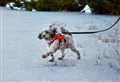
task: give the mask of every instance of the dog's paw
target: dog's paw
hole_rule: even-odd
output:
[[[58,60],[63,60],[63,58],[61,57],[59,57]]]
[[[81,58],[80,54],[77,58],[77,59],[81,59]]]
[[[42,58],[47,58],[47,55],[42,55]]]
[[[54,59],[50,59],[49,62],[54,62]]]

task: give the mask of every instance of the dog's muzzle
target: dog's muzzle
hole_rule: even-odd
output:
[[[39,34],[38,37],[40,39],[42,39],[42,34]]]

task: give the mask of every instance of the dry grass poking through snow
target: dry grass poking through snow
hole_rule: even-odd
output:
[[[92,36],[98,40],[102,42],[106,45],[111,48],[111,52],[110,50],[109,53],[99,52],[102,54],[97,54],[96,57],[96,63],[97,65],[101,65],[103,63],[99,62],[102,61],[103,58],[106,62],[107,60],[108,65],[110,68],[114,68],[115,70],[120,71],[120,28],[115,28],[111,30],[113,30],[113,34],[112,32],[108,32],[108,34],[104,36],[103,34],[93,34]],[[114,54],[109,54],[113,51],[114,49]]]
[[[97,40],[98,41],[98,45],[100,41],[103,45],[104,46],[107,48],[103,49],[100,50],[100,47],[99,50],[95,52],[96,55],[95,60],[95,65],[106,65],[106,64],[111,68],[116,69],[114,70],[120,71],[120,27],[119,29],[120,25],[119,23],[115,26],[113,26],[115,27],[106,32],[89,35],[91,36]],[[81,25],[79,29],[87,29],[91,31],[99,30],[97,27],[97,26],[95,26],[93,22],[89,22],[88,20],[87,25],[87,27],[82,28]],[[77,47],[78,47],[82,49],[85,49],[85,46],[79,43],[78,42]],[[111,25],[109,21],[107,25],[105,25],[106,27],[110,25]],[[99,27],[101,26],[102,28],[101,24],[99,25],[98,26]],[[87,22],[83,23],[81,24],[87,24],[85,23]]]

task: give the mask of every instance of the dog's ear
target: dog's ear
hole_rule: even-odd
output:
[[[56,27],[54,28],[52,28],[53,35],[54,34],[58,33],[58,32]]]
[[[49,27],[50,29],[53,33],[57,33],[57,27],[54,25],[50,25]]]
[[[53,32],[57,32],[57,28],[55,28],[57,27],[53,28]]]
[[[51,28],[56,26],[56,23],[52,23],[52,25],[51,23],[49,27]]]
[[[39,39],[42,39],[42,34],[41,32],[38,36]]]

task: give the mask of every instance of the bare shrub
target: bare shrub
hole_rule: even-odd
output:
[[[96,59],[102,59],[102,55],[101,54],[97,54],[96,57]]]
[[[116,65],[112,62],[110,62],[107,64],[111,67],[109,68],[114,68]]]
[[[97,30],[97,27],[93,25],[92,25],[87,29],[92,30]]]
[[[106,37],[98,36],[98,39],[105,43],[120,43],[120,41],[119,37]]]
[[[102,65],[102,64],[99,59],[95,59],[95,65]]]
[[[78,42],[76,46],[80,48],[84,48],[83,44],[81,44]]]

